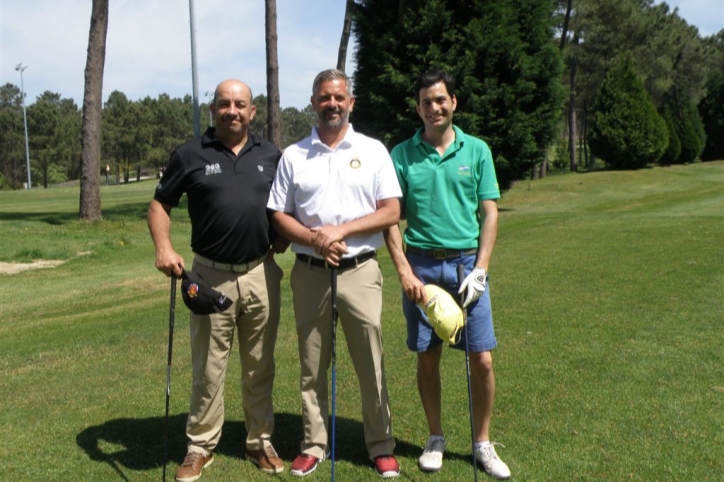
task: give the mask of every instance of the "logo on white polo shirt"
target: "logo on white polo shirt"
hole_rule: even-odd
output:
[[[354,157],[350,162],[350,167],[354,169],[358,169],[361,165],[361,162],[358,157]]]
[[[220,174],[222,173],[219,162],[215,164],[207,165],[205,168],[205,175]]]

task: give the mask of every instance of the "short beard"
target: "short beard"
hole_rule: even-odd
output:
[[[319,118],[320,125],[328,129],[335,131],[340,131],[348,123],[349,115],[349,110],[343,114],[342,112],[336,112],[340,117],[336,120],[330,120],[326,119],[323,112],[321,116],[318,116]]]

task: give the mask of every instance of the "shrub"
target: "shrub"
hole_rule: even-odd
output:
[[[657,161],[666,149],[667,141],[667,126],[656,110],[653,102],[633,70],[631,59],[626,55],[614,68],[609,71],[601,87],[592,111],[588,139],[591,152],[596,156],[603,159],[614,168],[633,169],[644,167],[649,163]]]
[[[711,76],[706,84],[707,93],[698,106],[699,113],[701,117],[706,137],[705,145],[701,156],[702,160],[707,160],[724,159],[724,107],[724,72],[720,71],[716,71]]]
[[[669,138],[667,147],[664,152],[659,161],[660,164],[667,165],[675,163],[681,152],[681,143],[676,133],[673,117],[670,107],[666,105],[662,116],[666,124]]]

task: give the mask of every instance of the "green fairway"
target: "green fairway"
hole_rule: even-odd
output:
[[[521,182],[501,198],[499,236],[489,271],[498,346],[494,353],[498,389],[491,433],[517,481],[724,481],[724,161],[635,171],[568,174]],[[0,275],[0,423],[7,428],[8,441],[0,446],[3,479],[11,481],[161,481],[169,310],[169,280],[154,269],[154,251],[144,218],[156,181],[101,187],[104,221],[90,224],[77,221],[79,187],[0,192],[0,262],[26,263],[36,260],[65,260],[60,266]],[[415,356],[406,349],[399,283],[385,249],[379,255],[385,280],[384,332],[386,367],[401,476],[404,481],[472,481],[464,354],[448,349],[443,357],[443,413],[448,446],[443,470],[435,475],[419,472],[416,462],[428,433],[416,389]],[[288,277],[294,255],[286,253],[277,258],[285,273],[274,400],[277,417],[273,442],[288,469],[279,477],[292,480],[288,470],[302,439],[297,350]],[[339,338],[337,373],[337,479],[343,481],[377,480],[364,448],[359,391],[343,338]],[[272,480],[243,458],[244,429],[240,398],[238,353],[230,362],[226,388],[226,422],[214,465],[205,471],[201,481]],[[190,385],[188,312],[178,296],[175,325],[168,460],[168,481],[186,452],[184,429]],[[172,239],[190,266],[190,226],[184,205],[173,212]],[[303,480],[329,481],[328,462]]]

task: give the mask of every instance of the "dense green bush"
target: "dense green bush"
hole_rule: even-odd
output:
[[[707,93],[700,103],[698,107],[706,135],[706,140],[703,152],[701,154],[702,160],[709,160],[724,159],[724,72],[716,71],[709,79],[706,87]]]
[[[690,109],[685,108],[681,108],[678,113],[674,111],[674,125],[676,132],[681,144],[681,153],[674,163],[683,164],[693,162],[698,156],[702,148],[701,142],[694,126],[694,120]]]
[[[638,169],[660,158],[667,146],[667,130],[666,123],[658,113],[650,97],[634,71],[630,57],[625,55],[608,73],[602,85],[591,113],[588,140],[591,152],[596,156],[604,160],[612,167],[624,169]]]
[[[669,106],[665,106],[662,116],[666,124],[668,135],[668,145],[660,159],[659,163],[663,165],[669,165],[675,163],[681,152],[681,143],[676,133],[676,130],[674,124],[673,115]]]

